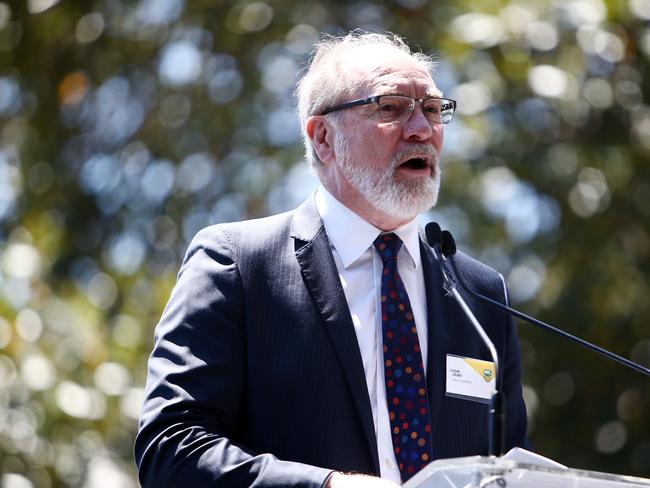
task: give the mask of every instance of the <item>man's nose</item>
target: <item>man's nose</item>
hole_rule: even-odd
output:
[[[411,113],[411,115],[404,123],[402,134],[403,138],[407,140],[420,142],[429,141],[434,135],[436,140],[434,144],[437,150],[442,140],[442,134],[443,130],[442,125],[432,125],[426,118],[422,109],[422,103],[416,102],[415,107]]]
[[[432,136],[434,129],[425,116],[422,109],[421,103],[416,102],[414,109],[407,120],[404,122],[403,129],[403,137],[408,140],[426,141]]]

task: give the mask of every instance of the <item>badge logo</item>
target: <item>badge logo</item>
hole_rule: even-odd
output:
[[[446,396],[484,403],[490,403],[494,387],[496,372],[494,363],[485,360],[459,356],[451,354],[447,354]]]

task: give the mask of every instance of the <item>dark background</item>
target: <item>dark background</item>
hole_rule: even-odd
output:
[[[171,289],[184,250],[195,231],[208,224],[270,214],[293,207],[312,191],[316,180],[303,160],[292,89],[319,32],[340,33],[356,27],[400,33],[413,48],[437,55],[436,79],[446,95],[459,100],[459,115],[447,129],[443,158],[443,186],[439,205],[421,221],[436,220],[454,232],[460,248],[497,268],[508,280],[516,307],[650,367],[650,105],[650,3],[646,0],[526,0],[452,1],[400,0],[389,2],[146,0],[137,1],[23,0],[0,3],[0,468],[5,486],[93,486],[135,486],[132,446],[154,328]],[[521,323],[525,394],[530,417],[530,437],[538,452],[572,467],[650,477],[650,380],[530,326]]]

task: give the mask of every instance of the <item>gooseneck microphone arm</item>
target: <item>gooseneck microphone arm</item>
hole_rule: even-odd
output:
[[[495,346],[465,301],[456,288],[456,280],[448,268],[442,248],[442,231],[437,223],[433,222],[425,225],[425,232],[428,244],[433,249],[436,260],[440,266],[443,282],[443,287],[446,293],[455,299],[489,351],[495,367],[495,388],[492,393],[490,405],[488,425],[488,435],[489,439],[488,454],[492,456],[503,456],[505,449],[505,401],[501,385],[501,379],[498,355]]]
[[[451,264],[457,281],[467,292],[479,300],[525,321],[577,343],[586,348],[602,355],[647,376],[650,376],[650,369],[636,363],[580,338],[566,332],[542,321],[527,315],[497,301],[483,295],[471,289],[463,280],[461,275],[458,271],[454,256],[456,252],[456,245],[453,237],[449,231],[441,231],[442,237],[441,249],[443,254]]]

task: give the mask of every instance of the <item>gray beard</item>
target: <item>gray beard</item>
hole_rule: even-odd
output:
[[[346,137],[338,137],[335,149],[338,163],[342,173],[351,185],[375,208],[388,215],[401,220],[412,219],[419,213],[430,209],[436,204],[439,192],[440,182],[439,156],[433,147],[427,144],[417,144],[397,154],[393,158],[389,167],[384,170],[374,167],[363,167],[352,160]],[[432,176],[425,179],[418,179],[399,181],[396,177],[396,171],[401,162],[410,156],[423,153],[431,156],[433,165]]]

